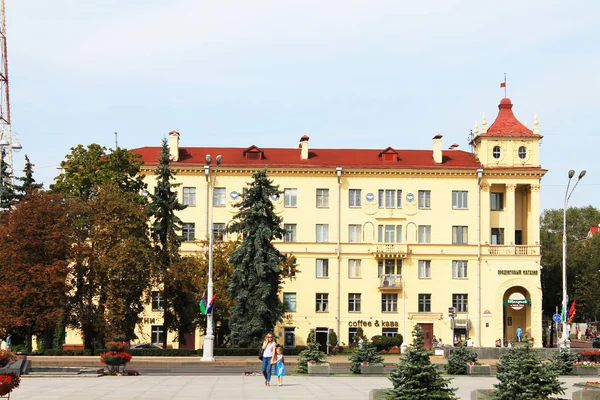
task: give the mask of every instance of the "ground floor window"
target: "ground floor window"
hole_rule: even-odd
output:
[[[287,347],[295,347],[295,327],[285,327],[284,330],[284,346]]]
[[[165,336],[164,327],[161,325],[152,325],[151,330],[152,339],[152,343],[159,344],[163,343],[164,341],[164,334]]]
[[[395,337],[398,333],[398,328],[382,328],[382,336],[384,336]]]
[[[357,341],[356,334],[357,336],[357,329],[359,328],[354,327],[350,327],[349,330],[349,344],[353,343]]]

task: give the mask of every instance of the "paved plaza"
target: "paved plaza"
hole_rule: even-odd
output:
[[[41,378],[24,376],[20,387],[11,394],[11,400],[107,400],[130,400],[134,399],[155,400],[175,399],[182,400],[247,400],[281,399],[298,400],[336,399],[353,400],[367,400],[370,389],[391,387],[390,381],[386,377],[340,376],[321,377],[291,376],[285,378],[284,386],[265,387],[263,376],[223,375],[216,376],[125,376],[88,378],[80,377],[61,377]],[[462,399],[470,399],[470,392],[475,389],[490,389],[497,379],[490,377],[473,377],[461,376],[453,378],[453,386],[459,388],[457,394]],[[574,390],[573,383],[585,381],[585,378],[569,377],[562,377],[560,381],[565,383],[568,399]]]

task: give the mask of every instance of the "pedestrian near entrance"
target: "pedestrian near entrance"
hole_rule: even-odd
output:
[[[521,328],[522,327],[518,327],[516,331],[517,339],[518,343],[519,342],[523,341],[521,340],[523,332]]]
[[[6,338],[6,350],[11,350],[12,339],[11,338],[11,334],[9,333]]]
[[[265,378],[265,386],[270,386],[270,382],[272,371],[272,367],[271,362],[273,357],[275,353],[275,344],[274,339],[272,333],[268,333],[266,336],[262,346],[263,352],[262,367],[262,371]]]
[[[282,347],[278,346],[271,362],[275,365],[274,369],[274,373],[278,378],[278,382],[279,386],[282,386],[283,378],[285,375],[285,371],[283,351]]]
[[[359,336],[358,345],[360,350],[361,348],[362,350],[364,341],[362,337],[362,336]]]

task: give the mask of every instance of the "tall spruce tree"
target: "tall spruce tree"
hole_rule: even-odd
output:
[[[453,394],[457,389],[449,388],[450,381],[441,377],[440,372],[436,365],[431,363],[428,352],[424,348],[424,336],[423,331],[419,325],[416,324],[412,332],[413,338],[412,346],[406,351],[405,355],[396,366],[396,368],[391,372],[390,377],[394,387],[386,393],[386,400],[454,400],[458,398]]]
[[[253,179],[241,203],[237,206],[240,210],[235,216],[229,230],[242,236],[242,244],[231,254],[230,261],[235,267],[229,286],[229,294],[237,300],[230,319],[231,341],[233,347],[252,347],[259,346],[265,334],[273,330],[276,323],[281,320],[283,313],[283,305],[279,299],[278,288],[282,275],[279,265],[286,257],[276,249],[272,243],[273,239],[281,239],[285,233],[281,226],[282,218],[276,215],[271,199],[273,195],[281,195],[278,189],[267,176],[267,168],[253,174]]]
[[[152,234],[157,255],[159,275],[159,280],[163,283],[164,310],[163,331],[163,348],[167,349],[167,332],[177,325],[174,320],[176,314],[173,310],[170,300],[175,297],[173,282],[168,279],[170,266],[179,263],[180,259],[179,251],[181,244],[181,236],[177,233],[181,228],[181,221],[175,213],[187,208],[177,200],[177,192],[172,190],[179,185],[171,182],[177,174],[176,170],[171,169],[169,149],[167,140],[163,139],[158,165],[155,171],[157,182],[155,193],[150,195],[151,202],[149,206],[150,212],[154,219],[152,229]]]
[[[5,160],[6,154],[6,149],[3,147],[1,151],[0,166],[0,210],[6,210],[11,208],[16,198],[15,188],[12,182],[12,171],[10,171],[9,166]]]
[[[22,199],[26,195],[34,190],[38,190],[43,188],[43,184],[36,183],[35,179],[33,177],[33,172],[34,163],[33,165],[27,155],[25,155],[25,166],[23,170],[24,176],[15,178],[23,184],[21,185],[15,185],[16,195],[18,199]]]
[[[498,400],[538,400],[549,399],[551,394],[565,394],[558,379],[559,372],[552,363],[542,363],[540,358],[536,351],[531,348],[531,340],[526,340],[523,344],[512,348],[508,352],[501,356],[500,361],[497,366],[497,378],[501,383],[494,385],[495,389],[491,399]]]

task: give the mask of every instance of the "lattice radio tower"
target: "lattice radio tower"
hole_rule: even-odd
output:
[[[11,124],[10,107],[9,84],[7,48],[7,42],[5,14],[5,0],[0,0],[0,7],[1,17],[0,26],[0,50],[1,54],[0,67],[0,149],[5,150],[7,154],[8,171],[10,175],[11,184],[13,179],[13,153],[22,149],[18,136],[12,129]]]

